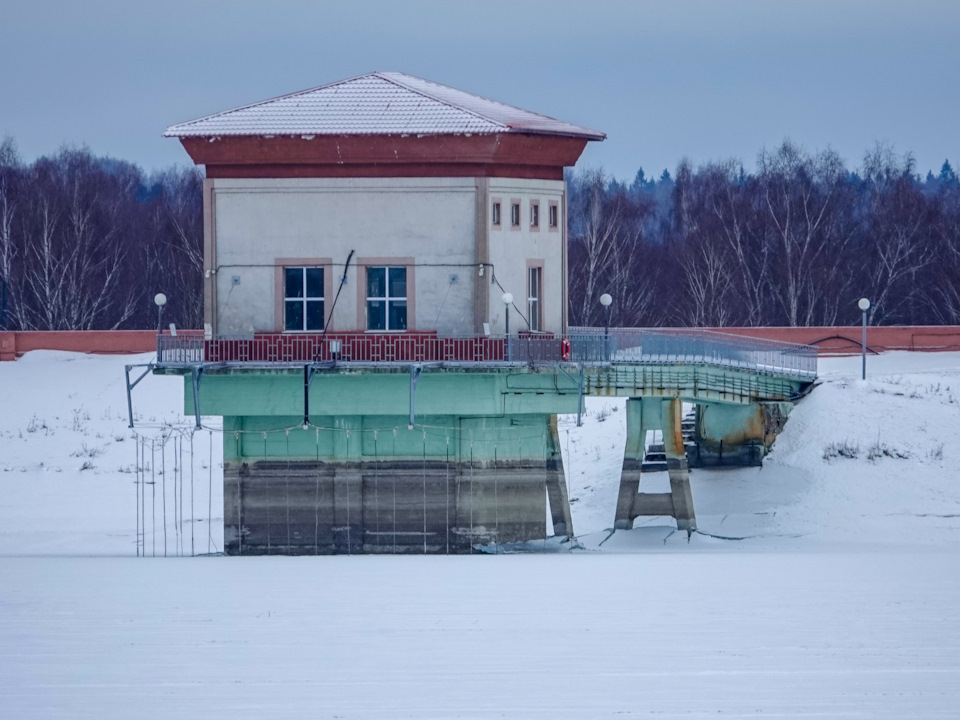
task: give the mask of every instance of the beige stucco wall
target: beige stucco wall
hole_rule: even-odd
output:
[[[563,319],[563,182],[553,181],[489,179],[487,198],[501,198],[504,221],[500,229],[486,227],[489,268],[482,279],[478,276],[476,242],[479,192],[475,178],[354,178],[346,179],[208,179],[208,222],[207,267],[216,268],[211,295],[217,298],[216,312],[207,311],[219,334],[282,330],[280,272],[283,259],[331,263],[326,278],[326,309],[330,330],[361,330],[366,328],[365,274],[357,259],[408,264],[409,329],[436,330],[443,335],[470,335],[475,331],[474,290],[480,282],[490,285],[487,318],[493,333],[503,332],[503,290],[512,292],[519,310],[526,315],[528,259],[543,263],[544,289],[543,307],[544,329],[559,333]],[[331,317],[331,308],[349,251],[356,251],[345,285]],[[529,200],[540,201],[540,231],[532,232],[529,226]],[[517,231],[510,228],[510,199],[521,199],[521,226]],[[560,229],[552,232],[548,227],[550,199],[560,204]],[[511,331],[526,329],[515,313],[511,317]]]
[[[565,236],[564,183],[560,181],[510,179],[492,178],[489,182],[489,207],[498,199],[501,203],[501,224],[499,230],[491,226],[489,230],[489,255],[499,285],[491,286],[489,314],[492,333],[504,333],[505,315],[502,295],[505,291],[513,294],[515,306],[527,316],[527,271],[530,261],[543,264],[543,296],[542,303],[543,331],[561,333],[564,318],[565,286],[566,282],[563,265]],[[531,230],[529,220],[529,209],[531,201],[539,201],[540,222],[538,231]],[[520,228],[511,228],[511,203],[514,199],[520,202]],[[549,206],[551,200],[558,204],[558,229],[549,229]],[[526,326],[517,315],[516,310],[511,309],[510,331],[526,330]]]
[[[472,179],[412,179],[280,179],[258,180],[220,179],[213,181],[214,231],[216,238],[218,333],[282,329],[278,324],[278,281],[275,265],[278,259],[330,259],[334,265],[325,288],[328,317],[348,253],[355,249],[354,261],[347,273],[347,283],[329,320],[332,330],[353,330],[365,328],[364,277],[355,260],[413,258],[416,266],[408,271],[408,284],[413,285],[411,328],[436,329],[452,335],[465,323],[472,323],[472,289],[475,191]]]

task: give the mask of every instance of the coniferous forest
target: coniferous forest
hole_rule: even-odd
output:
[[[674,172],[648,178],[642,169],[629,184],[607,176],[600,168],[567,171],[571,325],[602,325],[601,293],[612,294],[612,326],[734,326],[858,324],[857,299],[870,297],[872,324],[960,324],[960,180],[947,160],[937,174],[918,175],[912,158],[880,145],[867,152],[858,168],[849,168],[834,151],[810,152],[788,141],[776,148],[760,152],[752,169],[736,159],[698,166],[682,160]],[[202,324],[202,172],[189,166],[148,174],[132,163],[92,155],[87,149],[66,148],[28,164],[19,157],[13,140],[0,142],[0,329],[42,330],[152,328],[157,320],[152,297],[161,288],[169,298],[164,321],[197,328]]]

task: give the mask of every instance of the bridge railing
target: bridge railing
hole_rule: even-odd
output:
[[[574,327],[570,329],[572,337],[579,337],[581,349],[575,361],[601,361],[655,364],[689,362],[808,377],[816,377],[818,350],[814,346],[748,337],[713,331],[675,329],[665,330],[618,328],[607,331],[601,328]]]
[[[523,363],[534,365],[553,365],[557,363],[702,364],[751,370],[811,379],[816,376],[818,350],[814,347],[706,331],[630,329],[573,328],[565,338],[550,334],[487,335],[458,337],[442,337],[433,332],[383,333],[261,333],[240,336],[224,336],[205,339],[202,332],[181,331],[175,336],[165,333],[158,336],[158,363],[168,365],[206,363],[247,364],[296,364],[336,361],[342,363],[430,363],[484,364]]]

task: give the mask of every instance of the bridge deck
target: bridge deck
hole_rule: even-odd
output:
[[[223,368],[268,369],[309,364],[387,371],[394,365],[428,364],[450,368],[471,367],[490,369],[523,365],[531,367],[584,368],[598,394],[622,394],[616,389],[652,386],[690,387],[690,392],[698,392],[701,384],[722,394],[730,392],[733,385],[744,386],[743,373],[786,381],[791,386],[812,381],[816,376],[817,350],[813,347],[703,331],[577,328],[563,339],[546,333],[505,336],[442,337],[430,332],[392,333],[256,333],[241,337],[204,338],[203,333],[189,332],[173,336],[165,333],[158,336],[158,365],[168,367],[203,364]],[[690,376],[689,367],[714,368],[723,371]],[[756,380],[756,387],[779,387],[778,381]]]

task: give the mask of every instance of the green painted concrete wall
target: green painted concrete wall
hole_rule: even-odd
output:
[[[333,460],[341,462],[415,458],[441,459],[456,458],[458,462],[541,459],[548,453],[549,417],[577,411],[580,396],[575,377],[554,369],[519,367],[488,369],[425,368],[415,384],[415,427],[409,425],[411,375],[406,367],[320,370],[312,378],[309,394],[310,425],[303,429],[304,377],[301,368],[209,370],[202,375],[200,385],[200,414],[224,416],[224,452],[226,458],[288,458]],[[756,394],[775,399],[796,394],[801,385],[785,379],[737,370],[687,365],[641,366],[614,366],[585,367],[585,394],[642,397],[650,401],[677,397],[704,405],[704,435],[722,437],[742,434],[744,441],[764,436],[758,429]],[[194,414],[192,379],[185,375],[184,413]]]
[[[578,390],[567,379],[552,373],[471,373],[425,371],[416,383],[416,414],[435,415],[449,414],[455,408],[457,415],[498,416],[508,414],[551,414],[577,412]],[[200,406],[202,414],[228,416],[302,416],[304,401],[302,372],[256,374],[247,371],[232,373],[206,373],[201,377]],[[357,371],[332,374],[319,373],[314,376],[310,388],[310,414],[329,415],[342,411],[347,414],[409,415],[410,375],[406,372]],[[188,415],[194,412],[192,383],[189,374],[185,379],[184,410]]]
[[[424,368],[416,386],[416,414],[430,415],[489,416],[576,413],[579,393],[576,371],[571,376],[551,367],[533,368],[519,366],[495,369]],[[791,400],[799,395],[804,383],[787,378],[731,368],[690,365],[624,365],[594,366],[584,368],[584,394],[598,396],[681,398],[690,402],[734,404]],[[201,414],[227,416],[303,416],[303,370],[296,368],[263,369],[233,368],[226,370],[208,370],[201,376],[200,405]],[[372,369],[343,369],[318,371],[313,377],[309,396],[311,413],[320,415],[349,414],[408,415],[410,408],[410,375],[406,368],[387,367]],[[192,385],[189,373],[185,377],[184,410],[188,415],[194,412]]]
[[[225,416],[224,421],[224,455],[226,460],[292,458],[344,462],[384,461],[402,459],[450,460],[462,463],[500,461],[545,461],[550,452],[549,415],[527,415],[495,417],[420,416],[414,429],[407,428],[407,416],[370,415],[366,416],[311,416],[311,425],[304,430],[300,416]]]

